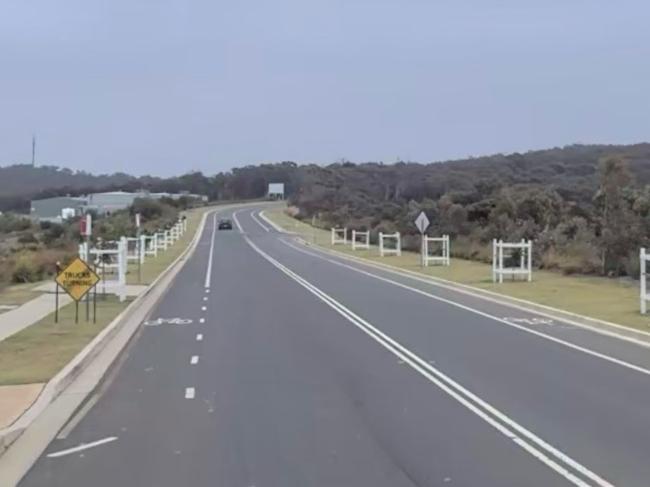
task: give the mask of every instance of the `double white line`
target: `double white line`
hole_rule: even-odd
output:
[[[520,447],[576,486],[585,487],[593,485],[604,487],[613,487],[613,485],[516,422],[503,413],[468,390],[439,370],[325,293],[257,247],[249,238],[245,236],[247,243],[266,260],[329,306],[389,351],[398,357],[447,394],[493,427]]]

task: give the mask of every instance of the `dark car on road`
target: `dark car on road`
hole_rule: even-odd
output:
[[[220,219],[218,222],[218,229],[221,230],[232,230],[232,221],[229,219]]]

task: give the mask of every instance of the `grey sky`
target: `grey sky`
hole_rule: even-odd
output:
[[[120,171],[169,175],[197,169],[212,173],[246,163],[286,160],[327,163],[343,158],[356,161],[409,159],[422,162],[489,153],[519,151],[578,142],[627,143],[648,140],[650,122],[650,1],[602,0],[412,0],[175,1],[157,0],[2,0],[0,8],[0,164],[29,161],[32,131],[38,134],[38,161],[93,171]]]

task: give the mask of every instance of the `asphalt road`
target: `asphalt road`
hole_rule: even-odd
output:
[[[209,219],[197,249],[122,359],[85,411],[53,442],[23,480],[21,486],[224,486],[228,487],[449,486],[542,486],[591,485],[650,486],[650,349],[446,289],[338,257],[298,243],[273,229],[250,208],[235,211],[240,230],[213,232],[213,219]]]

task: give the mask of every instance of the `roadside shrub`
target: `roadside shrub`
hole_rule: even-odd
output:
[[[16,255],[14,259],[7,259],[5,266],[7,274],[11,276],[11,282],[16,283],[24,283],[41,281],[56,274],[56,263],[59,262],[64,265],[72,260],[76,254],[71,248],[65,249],[49,249],[32,252],[24,252]]]
[[[45,229],[44,227],[43,236],[43,243],[48,246],[65,235],[65,229],[62,225],[54,223],[50,223]]]
[[[15,283],[22,283],[35,282],[41,280],[43,275],[42,269],[38,263],[26,253],[18,257],[14,265],[10,280]]]
[[[8,233],[16,231],[21,231],[29,229],[32,225],[32,223],[27,217],[11,214],[9,213],[0,215],[0,233]]]
[[[38,243],[38,241],[36,237],[33,232],[29,231],[22,232],[18,239],[18,242],[22,244],[31,244]]]

